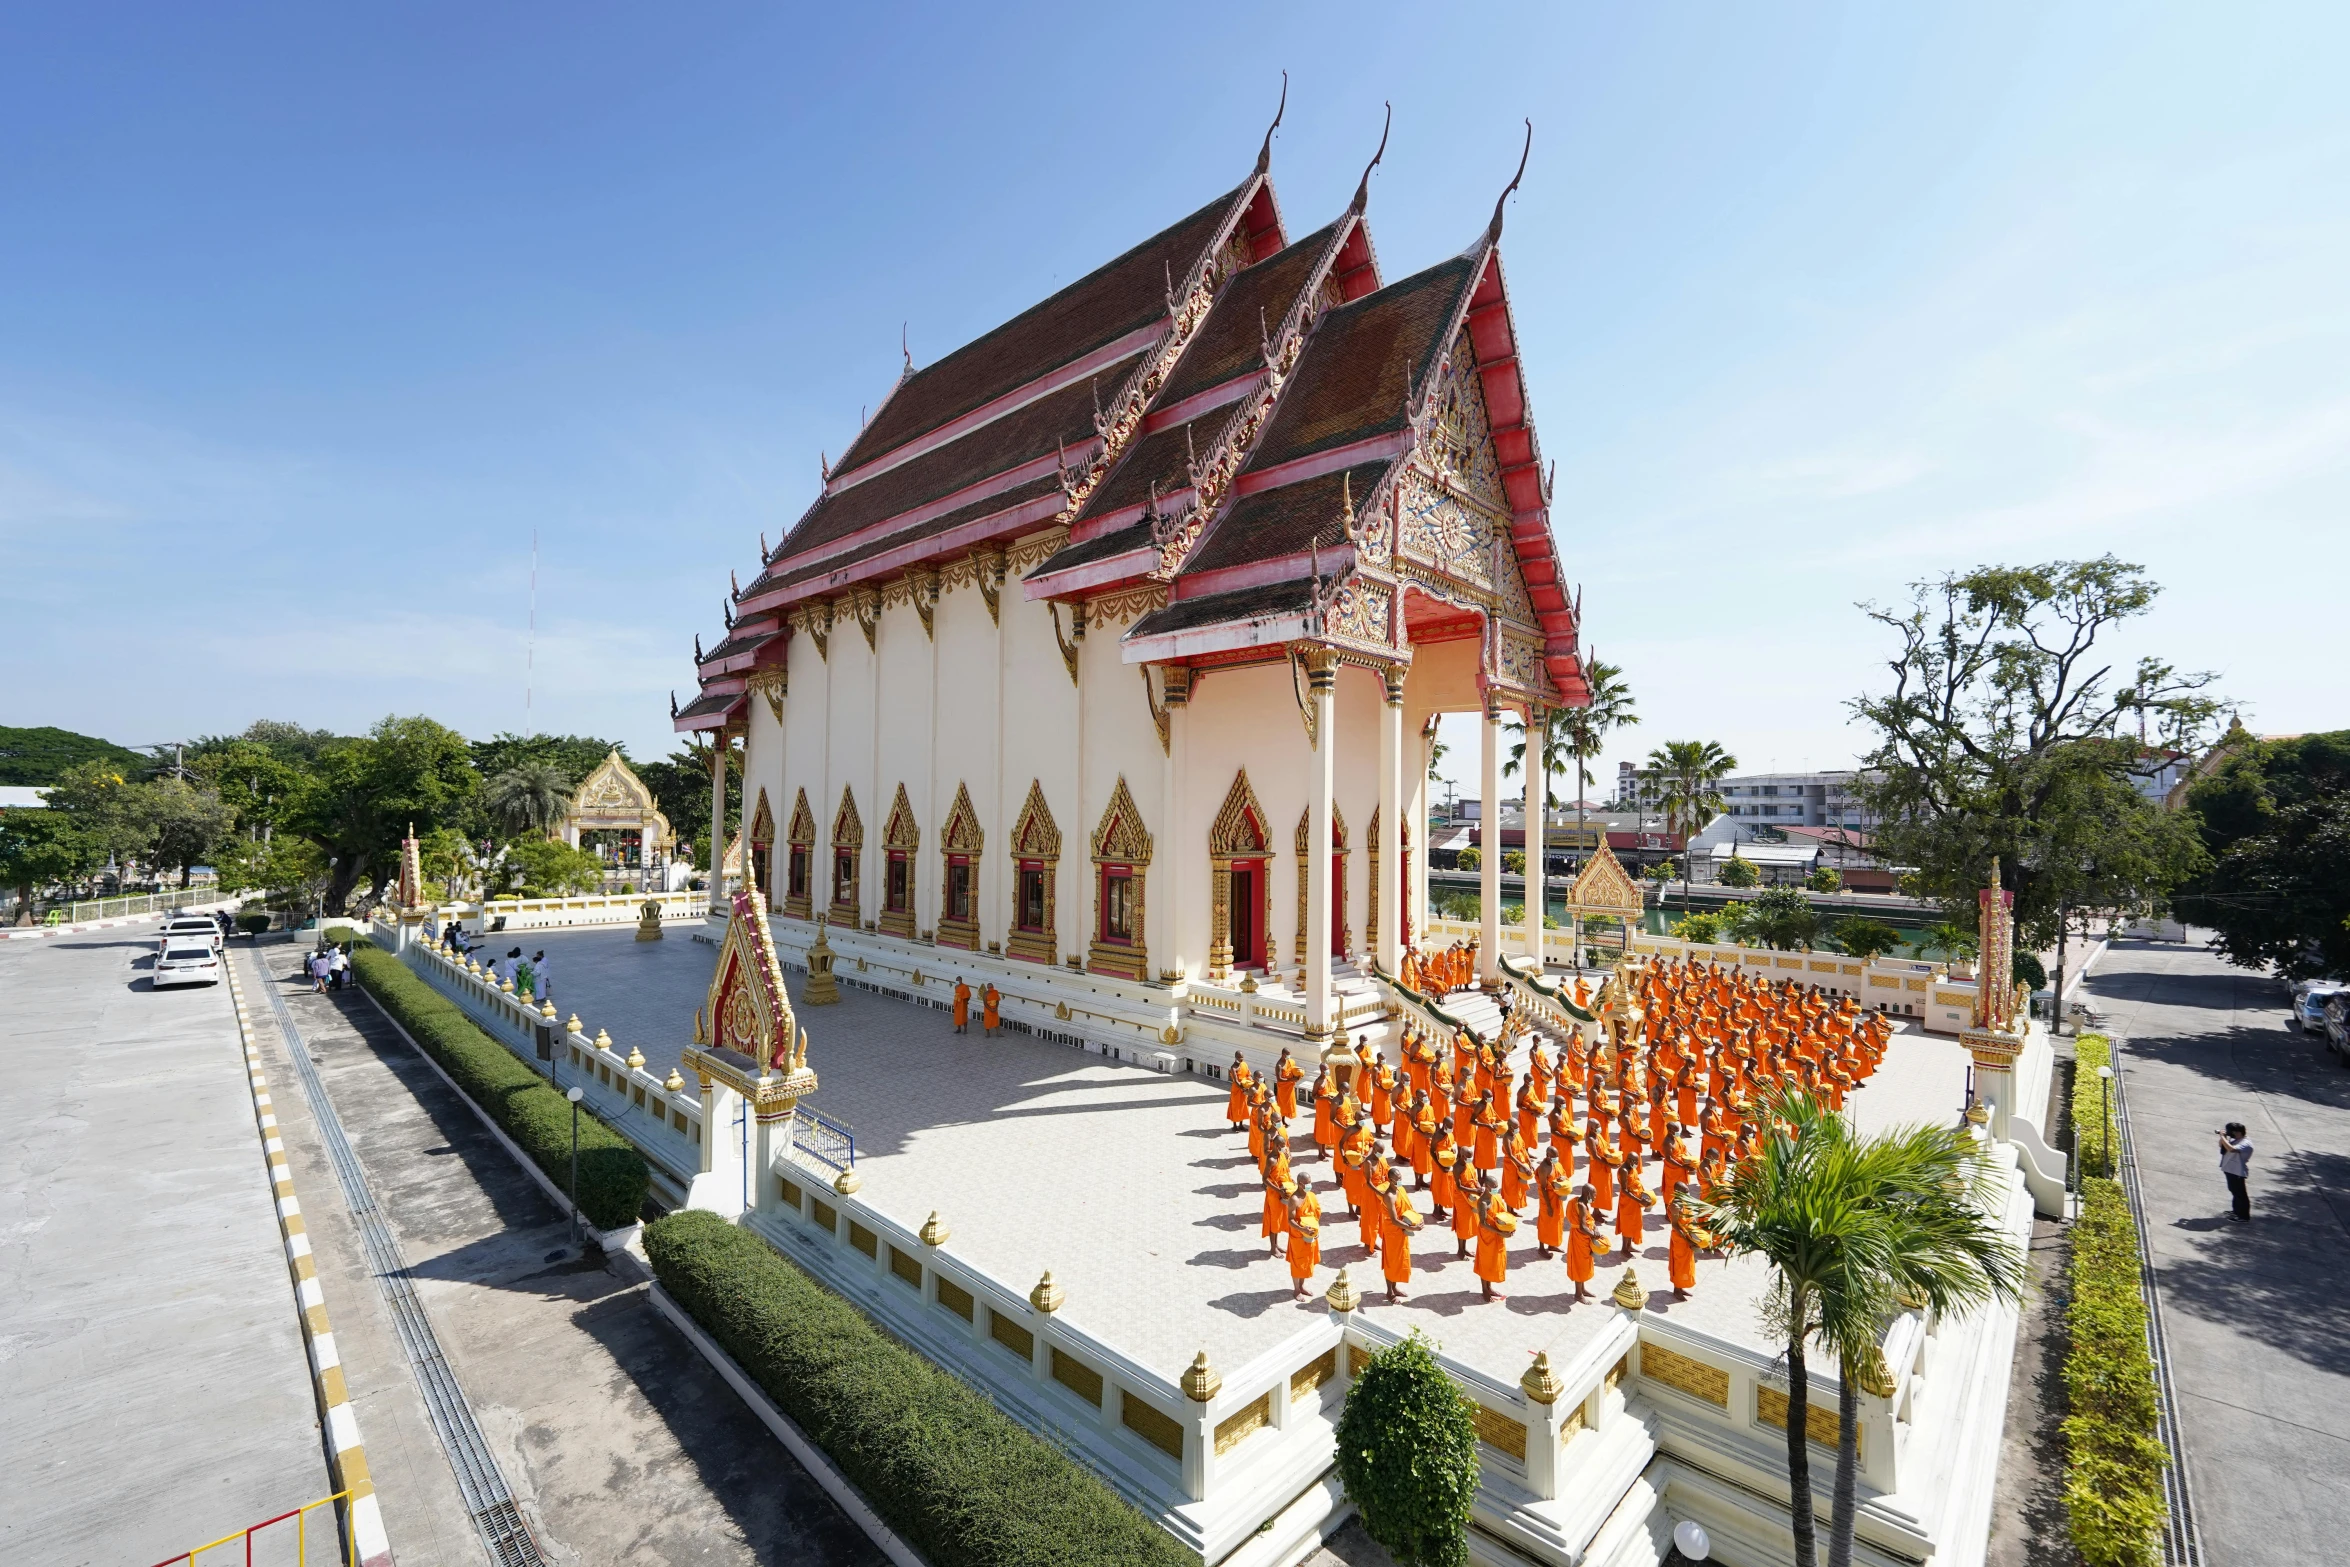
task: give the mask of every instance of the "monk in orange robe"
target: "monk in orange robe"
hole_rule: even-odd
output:
[[[1694,1210],[1685,1198],[1671,1208],[1669,1214],[1672,1233],[1669,1251],[1669,1277],[1677,1299],[1687,1299],[1695,1284],[1697,1252],[1717,1247],[1719,1239],[1698,1224]]]
[[[1489,1177],[1484,1184],[1477,1210],[1477,1254],[1474,1272],[1480,1281],[1483,1298],[1487,1300],[1505,1298],[1497,1286],[1507,1281],[1509,1236],[1518,1228],[1518,1219],[1502,1202]]]
[[[1380,1249],[1382,1271],[1390,1304],[1400,1303],[1405,1297],[1403,1287],[1410,1279],[1412,1269],[1411,1240],[1424,1222],[1417,1213],[1409,1195],[1400,1182],[1391,1176],[1380,1193],[1386,1218]]]
[[[1333,1069],[1325,1063],[1310,1092],[1313,1108],[1312,1140],[1324,1159],[1331,1158],[1339,1138],[1335,1118],[1337,1094]]]
[[[1593,1186],[1586,1184],[1578,1188],[1568,1207],[1566,1219],[1566,1264],[1568,1275],[1575,1288],[1575,1299],[1580,1302],[1588,1298],[1586,1287],[1594,1275],[1596,1254],[1603,1249],[1601,1229],[1595,1216],[1595,1202]]]
[[[1293,1058],[1289,1049],[1285,1046],[1281,1051],[1274,1070],[1273,1077],[1275,1101],[1284,1119],[1294,1119],[1296,1114],[1297,1083],[1306,1076],[1304,1067]]]
[[[1440,1124],[1431,1137],[1429,1151],[1432,1170],[1429,1185],[1434,1217],[1440,1222],[1447,1222],[1447,1213],[1460,1205],[1461,1197],[1456,1181],[1457,1148],[1451,1138],[1449,1129]]]
[[[1594,1118],[1586,1135],[1589,1175],[1597,1193],[1597,1201],[1602,1212],[1613,1207],[1616,1176],[1626,1163],[1626,1155],[1617,1148],[1610,1135],[1608,1125],[1604,1118]]]
[[[1516,1109],[1517,1128],[1523,1141],[1530,1147],[1539,1140],[1541,1114],[1540,1107],[1541,1101],[1535,1097],[1532,1077],[1518,1089],[1515,1103]]]
[[[1338,1157],[1340,1182],[1349,1204],[1349,1216],[1358,1216],[1369,1198],[1364,1183],[1364,1169],[1370,1153],[1371,1136],[1367,1128],[1359,1126],[1348,1132],[1340,1147]]]
[[[1319,1262],[1320,1203],[1308,1182],[1294,1181],[1286,1212],[1289,1242],[1288,1257],[1294,1297],[1302,1299],[1308,1294],[1308,1283]]]
[[[1393,1119],[1396,1078],[1394,1071],[1385,1060],[1384,1052],[1379,1052],[1370,1071],[1370,1112],[1372,1123],[1383,1128],[1389,1126]]]
[[[1472,1161],[1480,1172],[1493,1172],[1499,1164],[1500,1134],[1508,1123],[1504,1112],[1489,1093],[1479,1103],[1474,1117],[1475,1141]]]
[[[1669,1210],[1683,1187],[1695,1178],[1695,1164],[1686,1147],[1680,1127],[1668,1127],[1668,1136],[1660,1151],[1662,1170],[1660,1181],[1660,1197]]]
[[[1241,1053],[1237,1052],[1229,1074],[1230,1089],[1227,1106],[1227,1119],[1233,1127],[1242,1127],[1248,1123],[1247,1100],[1248,1090],[1254,1076]]]
[[[1387,1216],[1382,1194],[1392,1174],[1392,1164],[1379,1149],[1375,1138],[1365,1158],[1362,1180],[1364,1200],[1359,1216],[1360,1241],[1368,1252],[1378,1254],[1385,1231]]]
[[[1410,1112],[1412,1135],[1410,1162],[1416,1177],[1415,1186],[1426,1190],[1434,1167],[1434,1143],[1439,1122],[1425,1092],[1417,1095]]]
[[[1456,1237],[1458,1258],[1466,1258],[1469,1254],[1469,1243],[1478,1235],[1481,1207],[1480,1178],[1472,1169],[1455,1168],[1455,1201],[1451,1210],[1451,1226]]]
[[[1537,1237],[1542,1257],[1546,1258],[1563,1243],[1566,1202],[1570,1193],[1569,1172],[1561,1165],[1558,1148],[1555,1144],[1546,1153],[1537,1171],[1534,1184],[1537,1196]]]
[[[966,980],[959,976],[953,992],[953,1031],[957,1034],[966,1034],[970,1018],[970,1005],[973,993]]]
[[[1283,1236],[1287,1226],[1285,1203],[1288,1189],[1293,1186],[1286,1154],[1277,1151],[1264,1167],[1265,1193],[1261,1221],[1261,1232],[1269,1243],[1269,1255],[1279,1255]]]
[[[1654,1204],[1655,1198],[1645,1185],[1638,1170],[1627,1168],[1618,1197],[1616,1212],[1617,1230],[1627,1261],[1644,1240],[1644,1221],[1646,1209]]]
[[[1001,993],[991,981],[984,988],[982,994],[982,1009],[983,1037],[996,1037],[1000,1026]]]
[[[1502,1149],[1501,1188],[1504,1203],[1514,1212],[1525,1206],[1535,1171],[1532,1149],[1519,1135],[1513,1126]]]

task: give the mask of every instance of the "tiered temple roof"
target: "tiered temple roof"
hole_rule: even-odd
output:
[[[1332,636],[1409,643],[1486,634],[1487,620],[1507,621],[1522,647],[1513,664],[1488,637],[1492,678],[1538,701],[1576,703],[1585,697],[1573,612],[1559,569],[1498,257],[1502,210],[1467,251],[1384,286],[1365,221],[1370,170],[1338,219],[1290,242],[1269,180],[1269,140],[1247,179],[1104,266],[930,366],[908,369],[825,479],[815,502],[732,597],[725,637],[696,660],[701,693],[675,716],[679,729],[715,729],[733,720],[762,667],[779,663],[801,615],[828,626],[830,599],[974,556],[1000,561],[1005,545],[1045,534],[1052,552],[1021,581],[1025,597],[1072,601],[1144,586],[1158,605],[1125,633],[1129,658],[1195,663],[1277,655],[1289,639]],[[1416,450],[1467,497],[1478,483],[1494,541],[1460,545],[1460,562],[1411,551],[1401,474]],[[1365,571],[1402,615],[1333,621],[1342,583]],[[1441,448],[1473,441],[1489,458]]]

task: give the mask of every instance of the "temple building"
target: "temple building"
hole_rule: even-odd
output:
[[[1500,255],[1508,187],[1464,249],[1391,280],[1366,220],[1372,168],[1334,215],[1294,234],[1271,183],[1270,133],[1246,177],[1113,260],[932,365],[906,367],[795,525],[733,585],[723,639],[697,656],[698,692],[674,723],[742,750],[744,871],[767,895],[781,946],[802,948],[822,915],[841,953],[914,947],[1023,991],[1074,987],[1117,1016],[1162,1016],[1170,994],[1229,987],[1295,1003],[1285,1023],[1313,1040],[1350,1025],[1349,995],[1373,993],[1369,959],[1392,972],[1424,905],[1429,748],[1439,714],[1482,712],[1485,798],[1496,798],[1503,726],[1588,696]],[[1487,857],[1485,961],[1498,952],[1499,856]]]

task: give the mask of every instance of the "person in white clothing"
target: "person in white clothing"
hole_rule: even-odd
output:
[[[2249,1161],[2255,1149],[2242,1122],[2230,1122],[2218,1134],[2221,1170],[2231,1197],[2233,1219],[2245,1223],[2251,1216],[2248,1187]]]

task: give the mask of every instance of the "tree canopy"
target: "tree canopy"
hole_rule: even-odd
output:
[[[2350,977],[2350,731],[2334,731],[2263,742],[2238,729],[2228,735],[2216,764],[2188,789],[2187,810],[2210,862],[2181,892],[2175,907],[2181,917],[2215,930],[2218,948],[2232,963],[2257,968],[2273,966],[2288,977]]]
[[[2119,626],[2144,614],[2160,591],[2139,567],[2107,555],[2093,560],[1982,568],[1914,584],[1908,607],[1861,606],[1895,636],[1890,690],[1854,698],[1851,711],[1876,734],[1856,791],[1878,820],[1873,847],[1891,863],[1915,866],[1916,887],[1957,919],[1972,920],[1975,895],[1998,858],[2024,941],[2051,944],[2064,909],[2137,910],[2149,905],[2200,868],[2204,854],[2191,827],[2147,798],[2137,782],[2159,763],[2161,752],[2194,749],[2220,710],[2207,673],[2183,672],[2158,657],[2142,657],[2120,677],[2105,644]]]
[[[380,721],[365,736],[342,740],[324,750],[290,805],[285,826],[310,840],[330,860],[324,910],[340,914],[351,891],[366,877],[376,892],[396,874],[399,844],[411,826],[420,833],[458,821],[479,784],[464,737],[429,718],[393,716]]]
[[[51,786],[74,767],[101,762],[130,779],[145,778],[153,768],[152,758],[109,741],[56,727],[27,728],[0,726],[0,786]]]

